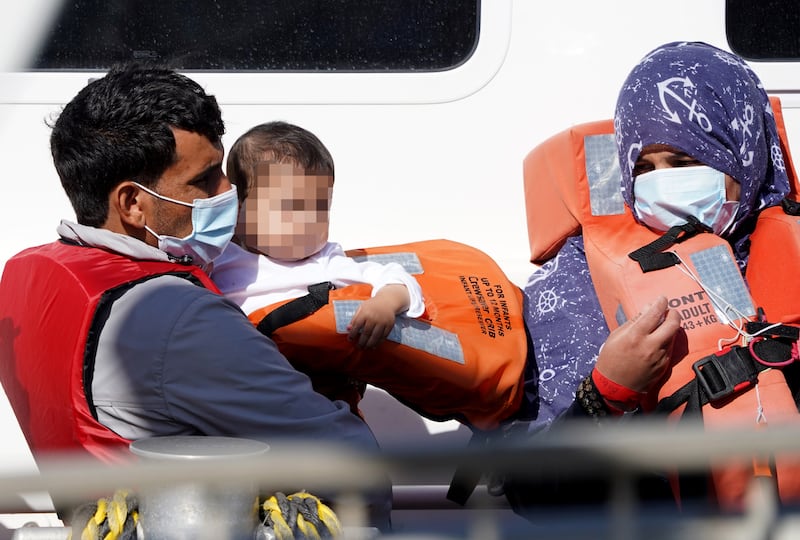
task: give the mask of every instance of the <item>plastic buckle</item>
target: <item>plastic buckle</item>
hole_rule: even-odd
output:
[[[752,359],[748,347],[732,346],[723,351],[705,357],[692,364],[698,382],[705,392],[709,402],[712,402],[742,391],[756,384],[758,380],[758,373],[766,368]]]
[[[693,364],[693,369],[697,380],[705,392],[708,398],[711,402],[721,399],[730,395],[734,392],[734,386],[724,369],[719,366],[719,356],[715,355],[709,355],[697,361]],[[711,380],[723,383],[722,388],[717,389],[713,389],[711,385],[718,386]],[[713,368],[713,376],[711,371]]]

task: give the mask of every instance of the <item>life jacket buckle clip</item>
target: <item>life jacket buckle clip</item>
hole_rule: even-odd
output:
[[[734,346],[702,358],[693,364],[693,369],[698,383],[704,391],[709,402],[716,402],[752,386],[757,382],[759,370],[754,365],[748,349],[744,347]]]

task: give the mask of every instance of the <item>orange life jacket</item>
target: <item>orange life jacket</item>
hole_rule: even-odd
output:
[[[107,462],[114,462],[126,456],[129,441],[97,422],[92,404],[87,398],[91,391],[90,383],[98,336],[104,322],[103,313],[121,292],[141,281],[159,275],[170,274],[188,278],[210,289],[219,292],[208,277],[198,268],[163,262],[134,260],[100,249],[78,246],[61,242],[28,249],[14,256],[6,263],[0,283],[0,348],[0,380],[34,457],[53,452],[74,451],[85,452]]]
[[[528,352],[528,342],[522,314],[522,294],[490,257],[473,247],[447,240],[431,240],[399,245],[367,248],[348,252],[349,256],[399,262],[419,281],[425,300],[425,313],[417,319],[399,318],[390,336],[375,349],[361,349],[347,339],[347,325],[361,301],[371,296],[371,285],[360,284],[329,291],[330,302],[305,318],[277,329],[270,335],[281,351],[299,369],[312,373],[338,373],[383,389],[421,414],[434,419],[456,418],[480,430],[491,430],[518,411],[523,397],[523,372]],[[259,309],[249,314],[250,320],[257,325],[284,302]]]
[[[568,236],[582,233],[590,274],[608,325],[612,330],[642,310],[656,295],[666,295],[670,307],[681,315],[682,327],[673,350],[673,367],[656,398],[664,400],[695,379],[695,370],[712,364],[722,339],[737,336],[722,320],[705,290],[716,290],[751,320],[762,306],[771,322],[800,322],[799,284],[780,275],[800,262],[800,227],[796,217],[787,216],[779,207],[763,210],[753,235],[747,274],[750,287],[744,282],[727,241],[705,232],[668,248],[681,263],[647,272],[629,254],[661,237],[636,222],[619,194],[619,173],[611,120],[578,125],[547,140],[531,152],[525,160],[526,199],[532,262],[543,262],[556,254]],[[737,426],[756,426],[759,410],[770,425],[800,421],[800,416],[782,371],[775,369],[759,372],[757,387],[745,385],[731,395],[702,407],[704,425],[710,429]],[[712,468],[715,492],[722,507],[739,507],[754,470],[753,463],[728,463]],[[796,457],[774,456],[780,494],[784,500],[800,500],[800,461]],[[772,102],[785,147],[780,103]],[[789,155],[785,153],[791,179],[796,183]],[[711,362],[695,368],[695,362],[703,357]],[[705,289],[687,274],[687,270],[706,285]],[[683,404],[671,414],[681,415]],[[741,325],[736,314],[727,315]],[[645,406],[656,407],[655,398]]]

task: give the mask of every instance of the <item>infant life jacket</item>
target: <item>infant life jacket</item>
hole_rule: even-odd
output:
[[[91,385],[98,337],[113,302],[132,286],[145,280],[165,274],[180,276],[218,292],[208,277],[198,268],[167,262],[134,260],[104,250],[58,241],[22,251],[6,263],[0,283],[0,339],[3,355],[0,365],[0,380],[34,457],[56,452],[81,451],[107,462],[115,462],[126,457],[129,442],[97,421],[91,397]]]
[[[588,266],[608,326],[612,330],[634,316],[659,294],[667,297],[669,306],[680,314],[682,328],[673,345],[671,372],[645,408],[664,410],[677,419],[687,407],[701,412],[706,429],[748,426],[757,427],[758,417],[773,425],[800,422],[800,416],[783,373],[778,369],[767,370],[749,357],[736,364],[741,348],[729,350],[719,344],[734,343],[738,335],[726,322],[741,325],[756,318],[758,307],[763,307],[770,322],[798,323],[799,290],[790,295],[785,282],[775,277],[776,270],[797,265],[784,257],[800,248],[800,228],[778,208],[763,210],[753,235],[748,277],[756,270],[760,276],[748,289],[728,244],[713,234],[703,232],[671,231],[681,240],[673,243],[636,222],[622,200],[612,122],[608,121],[575,126],[543,143],[526,158],[526,179],[542,178],[545,167],[557,185],[544,187],[526,184],[533,261],[541,262],[553,256],[566,239],[545,231],[554,229],[571,234],[583,234]],[[724,508],[739,508],[751,478],[764,470],[755,471],[752,462],[714,463],[711,474],[717,499]],[[800,461],[796,457],[775,456],[772,474],[776,475],[782,500],[800,500]],[[561,218],[557,226],[544,227],[543,218],[531,213],[531,207],[550,206],[549,220]],[[749,370],[744,380],[734,380],[730,386],[722,383],[730,370]],[[555,204],[532,197],[544,191],[553,195],[572,192]],[[798,289],[795,279],[788,288]],[[783,225],[783,235],[776,235]]]
[[[311,303],[311,295],[321,294],[319,303],[305,312],[305,317],[285,325],[269,323],[280,312],[275,308],[292,305],[286,302],[264,307],[249,314],[249,319],[274,340],[283,354],[299,369],[308,373],[338,373],[383,389],[422,415],[435,420],[457,419],[479,430],[492,430],[517,412],[523,399],[523,377],[528,351],[528,340],[523,321],[521,290],[513,284],[491,258],[473,247],[447,240],[431,240],[399,245],[350,250],[348,256],[380,262],[398,262],[419,281],[427,307],[421,317],[413,319],[400,316],[387,339],[374,349],[361,349],[347,339],[347,325],[361,302],[371,297],[371,285],[359,284],[331,290],[326,283],[313,294],[290,302]]]

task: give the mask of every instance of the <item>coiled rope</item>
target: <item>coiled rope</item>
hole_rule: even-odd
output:
[[[318,540],[333,538],[339,538],[342,534],[342,527],[335,513],[315,496],[305,492],[298,492],[287,496],[279,492],[266,500],[261,506],[263,526],[272,528],[277,540],[313,539]]]
[[[72,540],[76,531],[81,531],[79,540],[129,540],[137,538],[136,527],[139,519],[137,498],[125,490],[118,490],[109,498],[99,498],[96,503],[90,503],[82,505],[75,510],[71,521],[72,528],[68,538]]]
[[[301,491],[287,496],[279,492],[263,501],[259,506],[259,515],[262,526],[272,529],[277,540],[319,540],[340,538],[342,534],[342,527],[336,514],[317,497],[309,493]],[[126,490],[118,490],[109,498],[100,498],[95,502],[82,505],[74,511],[71,522],[71,531],[68,538],[77,540],[76,534],[80,531],[80,540],[136,540],[139,517],[138,498]]]

